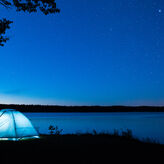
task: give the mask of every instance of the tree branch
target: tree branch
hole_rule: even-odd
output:
[[[22,11],[30,13],[33,12],[37,12],[39,9],[43,14],[47,15],[48,14],[53,14],[61,12],[59,11],[61,10],[56,7],[56,3],[55,0],[0,0],[0,5],[4,6],[4,7],[8,8],[12,7],[12,6],[16,8],[16,11]],[[13,22],[5,19],[1,19],[3,20],[0,20],[0,46],[4,46],[4,42],[5,44],[8,39],[9,41],[9,38],[3,35],[5,34],[7,29],[10,29],[10,24]]]
[[[5,44],[8,39],[9,41],[9,38],[4,36],[4,34],[5,34],[7,29],[10,29],[10,23],[11,25],[12,21],[7,20],[3,18],[4,19],[0,20],[0,46],[4,46],[4,42]]]

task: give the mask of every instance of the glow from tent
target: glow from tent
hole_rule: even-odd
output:
[[[0,136],[1,140],[17,140],[25,138],[39,138],[39,136],[37,132],[28,118],[21,113],[21,112],[10,109],[5,109],[0,111]]]

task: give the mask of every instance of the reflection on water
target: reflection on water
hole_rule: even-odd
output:
[[[164,144],[164,112],[156,113],[157,112],[152,113],[148,112],[137,112],[129,113],[131,112],[126,112],[122,113],[121,112],[117,113],[23,113],[31,120],[33,124],[38,130],[41,133],[48,133],[48,129],[49,125],[56,125],[61,129],[63,129],[63,134],[70,133],[79,133],[92,132],[94,128],[97,132],[106,132],[113,133],[114,129],[121,130],[131,129],[133,133],[134,136],[140,138],[140,139],[148,137],[156,140]]]

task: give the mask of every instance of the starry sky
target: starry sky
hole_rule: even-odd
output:
[[[41,13],[30,14],[21,12],[16,12],[14,8],[8,9],[0,7],[1,18],[5,17],[14,21],[7,33],[11,40],[3,47],[0,47],[0,103],[25,104],[41,104],[74,105],[164,105],[164,0],[158,0],[93,0],[56,0],[57,6],[62,11],[58,14],[45,16]]]

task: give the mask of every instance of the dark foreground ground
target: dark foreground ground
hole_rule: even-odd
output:
[[[36,164],[37,163],[43,163],[47,164],[52,163],[56,164],[61,163],[91,164],[95,164],[118,163],[150,163],[148,162],[157,163],[163,163],[164,159],[164,145],[155,144],[151,143],[144,143],[134,139],[128,137],[124,137],[100,134],[97,135],[86,134],[82,135],[63,135],[43,136],[39,139],[22,141],[0,141],[0,163],[23,163],[21,164],[27,163],[31,164],[32,163]]]

